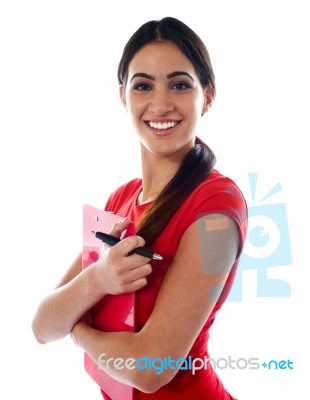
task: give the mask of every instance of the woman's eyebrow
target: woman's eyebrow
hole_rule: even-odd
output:
[[[167,76],[167,79],[170,79],[179,76],[183,75],[188,76],[193,82],[194,80],[194,79],[188,72],[182,71],[175,71],[171,73],[170,72]],[[140,78],[144,78],[155,81],[155,77],[149,74],[143,72],[139,72],[137,73],[136,73],[131,77],[130,82],[130,84],[133,80],[134,79],[138,77]]]
[[[152,80],[155,80],[155,77],[150,75],[146,73],[140,72],[136,73],[132,76],[132,77],[130,81],[130,83],[131,83],[133,79],[138,78],[136,77],[144,78]]]
[[[182,71],[175,71],[167,75],[168,80],[169,79],[173,78],[177,76],[183,75],[188,76],[193,82],[194,80],[194,79],[188,72]]]

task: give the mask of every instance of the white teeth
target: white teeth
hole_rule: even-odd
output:
[[[158,123],[151,121],[150,120],[149,125],[151,128],[163,130],[171,128],[177,125],[177,122],[175,121],[160,123],[158,121]]]

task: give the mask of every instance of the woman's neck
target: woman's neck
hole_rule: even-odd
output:
[[[138,198],[138,204],[144,204],[155,200],[163,189],[173,177],[179,169],[184,157],[188,150],[184,151],[184,154],[174,154],[170,156],[159,156],[151,153],[142,148],[141,154],[142,168],[142,185],[143,189]]]
[[[142,168],[142,190],[139,196],[138,200],[138,204],[142,204],[150,202],[155,200],[163,189],[165,187],[175,174],[178,168],[174,170],[166,168],[162,165],[163,166],[157,166],[153,168],[157,170],[155,174],[154,171],[149,171],[148,168]]]

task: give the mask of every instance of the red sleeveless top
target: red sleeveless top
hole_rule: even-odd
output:
[[[214,213],[224,214],[234,220],[239,230],[240,244],[239,256],[245,240],[247,225],[247,207],[243,196],[236,184],[230,179],[213,170],[205,181],[198,186],[183,203],[152,247],[155,252],[163,255],[164,261],[152,261],[153,271],[148,278],[148,285],[135,293],[135,328],[138,332],[144,325],[151,314],[164,277],[175,254],[182,236],[188,227],[199,218],[204,215]],[[170,382],[154,393],[148,394],[133,388],[133,400],[227,400],[233,398],[225,389],[209,362],[208,367],[199,370],[193,375],[191,370],[180,370]],[[111,211],[123,217],[128,216],[135,225],[144,211],[150,204],[137,205],[137,199],[142,189],[142,179],[135,179],[117,189],[110,197],[105,207],[106,211]],[[213,323],[216,313],[221,307],[229,293],[240,257],[238,257],[233,266],[221,295],[204,326],[195,341],[188,355],[197,358],[210,357],[207,347],[209,336],[209,330]],[[110,398],[102,392],[104,399]]]

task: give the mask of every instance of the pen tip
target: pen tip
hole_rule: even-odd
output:
[[[91,231],[91,233],[94,237],[96,233],[95,231]]]
[[[153,255],[153,259],[158,260],[163,260],[163,257],[160,255],[156,253]]]

